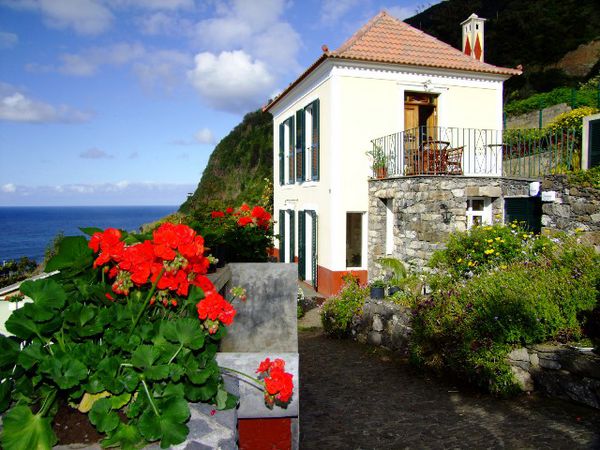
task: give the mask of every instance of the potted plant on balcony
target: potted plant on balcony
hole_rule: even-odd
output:
[[[388,156],[386,155],[384,150],[380,146],[374,145],[373,149],[367,152],[367,154],[372,160],[372,169],[375,177],[379,179],[388,177],[387,176]]]
[[[381,279],[376,279],[371,282],[369,288],[370,286],[370,297],[373,299],[382,299],[385,297],[385,293],[386,283]]]

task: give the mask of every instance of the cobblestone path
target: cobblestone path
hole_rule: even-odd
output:
[[[418,371],[384,351],[346,340],[334,340],[323,335],[321,331],[303,331],[299,333],[301,390],[300,403],[300,449],[424,449],[467,448],[471,450],[491,448],[526,449],[600,449],[600,411],[534,395],[507,400],[500,400],[474,391],[466,387],[457,387],[444,381]]]

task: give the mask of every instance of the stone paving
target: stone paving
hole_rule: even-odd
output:
[[[299,332],[301,386],[300,407],[300,449],[448,449],[463,448],[478,449],[495,448],[522,449],[600,449],[600,411],[535,395],[523,396],[507,400],[497,399],[463,386],[458,386],[419,371],[385,351],[347,340],[336,340],[324,336],[321,330],[313,329]]]

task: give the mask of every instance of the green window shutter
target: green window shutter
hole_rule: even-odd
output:
[[[279,229],[279,258],[280,262],[285,262],[285,214],[286,214],[285,210],[279,210],[279,224],[278,222]]]
[[[318,272],[317,265],[318,258],[317,257],[317,252],[318,244],[317,246],[318,231],[318,227],[317,216],[316,211],[311,211],[312,221],[312,243],[311,241],[312,249],[312,283],[314,288],[317,289],[318,283],[317,276]]]
[[[305,272],[306,265],[305,258],[306,260],[305,233],[305,211],[299,211],[298,214],[298,276],[300,280],[306,280],[306,270]]]
[[[284,150],[285,126],[283,122],[279,126],[279,184],[282,185],[284,184]]]
[[[290,262],[293,263],[295,256],[295,214],[294,210],[288,210],[289,218],[290,229],[289,238],[289,248]]]
[[[589,123],[589,138],[588,143],[589,147],[588,168],[600,166],[600,119],[596,120],[591,120]]]
[[[288,170],[288,184],[294,184],[295,182],[295,124],[294,118],[293,116],[287,119],[289,130],[289,135],[288,152],[289,156],[288,163],[289,163]]]
[[[305,129],[304,131],[305,123],[305,118],[304,109],[301,109],[296,112],[296,182],[303,182],[305,178],[305,159],[304,155],[305,137]]]
[[[311,179],[317,181],[319,180],[320,170],[320,108],[320,103],[318,98],[312,104],[312,162]]]

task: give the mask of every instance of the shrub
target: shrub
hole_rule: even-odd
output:
[[[349,332],[353,317],[361,312],[364,304],[369,295],[368,288],[360,286],[357,279],[350,275],[345,277],[343,286],[340,293],[327,299],[323,305],[321,311],[321,318],[325,331],[329,334],[336,337],[345,337]]]
[[[569,183],[572,185],[583,187],[592,187],[600,190],[600,166],[596,166],[588,170],[580,170],[571,172],[567,174]]]
[[[546,127],[551,130],[555,130],[569,128],[569,129],[574,128],[580,129],[582,126],[584,117],[597,113],[599,111],[597,108],[589,107],[580,107],[556,116],[553,121]]]
[[[513,347],[553,340],[564,341],[582,336],[582,315],[596,306],[600,276],[600,256],[590,247],[577,243],[575,238],[564,236],[554,241],[528,237],[525,242],[514,241],[504,257],[493,263],[486,261],[476,266],[478,270],[466,279],[461,265],[451,264],[454,259],[448,256],[460,248],[472,250],[473,236],[483,231],[492,232],[493,230],[481,230],[454,236],[452,248],[437,255],[439,261],[438,270],[446,270],[450,272],[430,297],[418,301],[414,313],[411,358],[417,363],[439,371],[448,370],[495,394],[509,394],[517,388],[506,358]],[[501,234],[507,242],[508,234]],[[539,246],[543,251],[535,250]]]

